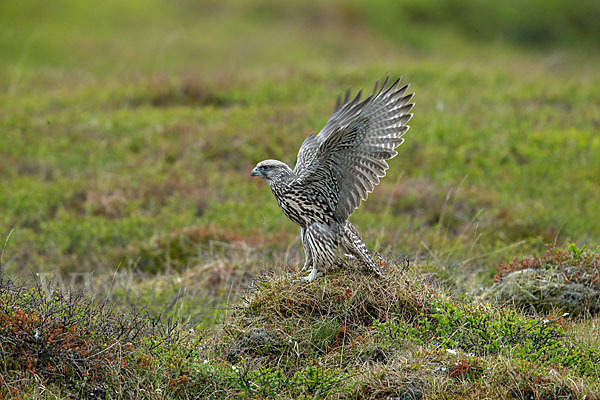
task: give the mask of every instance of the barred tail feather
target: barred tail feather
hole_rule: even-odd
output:
[[[362,240],[356,228],[347,220],[343,228],[342,239],[342,244],[346,252],[356,257],[358,261],[375,274],[381,277],[384,275],[379,267],[370,254],[367,247]]]

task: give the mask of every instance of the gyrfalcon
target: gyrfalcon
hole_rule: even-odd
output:
[[[312,281],[336,263],[336,256],[339,251],[352,256],[376,275],[382,275],[380,268],[369,253],[356,228],[347,219],[381,180],[389,167],[386,161],[397,155],[396,148],[405,141],[402,137],[409,129],[408,123],[414,103],[410,103],[414,93],[406,94],[409,85],[400,86],[400,79],[389,85],[389,76],[381,86],[376,83],[373,93],[361,101],[361,90],[350,102],[350,89],[346,93],[343,100],[339,97],[333,114],[318,135],[311,134],[305,139],[299,150],[296,164],[293,170],[283,162],[271,159],[262,161],[252,170],[251,175],[263,178],[271,189],[283,213],[300,227],[300,234],[306,257],[303,270],[311,270],[305,280]]]

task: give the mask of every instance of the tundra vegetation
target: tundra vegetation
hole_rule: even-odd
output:
[[[442,0],[412,1],[208,1],[110,0],[92,6],[73,0],[45,3],[27,0],[0,5],[0,398],[47,398],[166,399],[211,398],[600,399],[600,302],[600,218],[600,104],[599,7],[596,1],[535,0],[498,2]],[[366,276],[351,263],[310,284],[298,281],[303,260],[297,228],[282,215],[268,188],[248,176],[257,161],[273,157],[293,164],[303,138],[326,123],[338,95],[348,87],[367,89],[387,74],[402,75],[416,93],[411,129],[380,186],[351,218],[386,273],[384,280]]]

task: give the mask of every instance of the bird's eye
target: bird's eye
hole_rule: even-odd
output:
[[[270,169],[270,166],[266,165],[265,166],[261,166],[260,168],[261,170],[265,170],[265,171]]]

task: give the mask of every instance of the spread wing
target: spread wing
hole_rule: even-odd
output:
[[[415,104],[409,103],[414,94],[405,95],[409,85],[399,87],[400,78],[388,87],[389,76],[381,87],[376,84],[372,95],[361,101],[361,92],[350,102],[348,91],[343,101],[338,100],[335,111],[324,127],[316,136],[312,134],[307,137],[300,148],[294,172],[298,177],[296,184],[307,187],[311,186],[328,197],[328,202],[334,206],[335,219],[341,222],[346,220],[374,188],[385,175],[389,167],[386,161],[398,154],[395,150],[404,140],[402,136],[409,128],[407,123],[413,115],[409,112]]]

